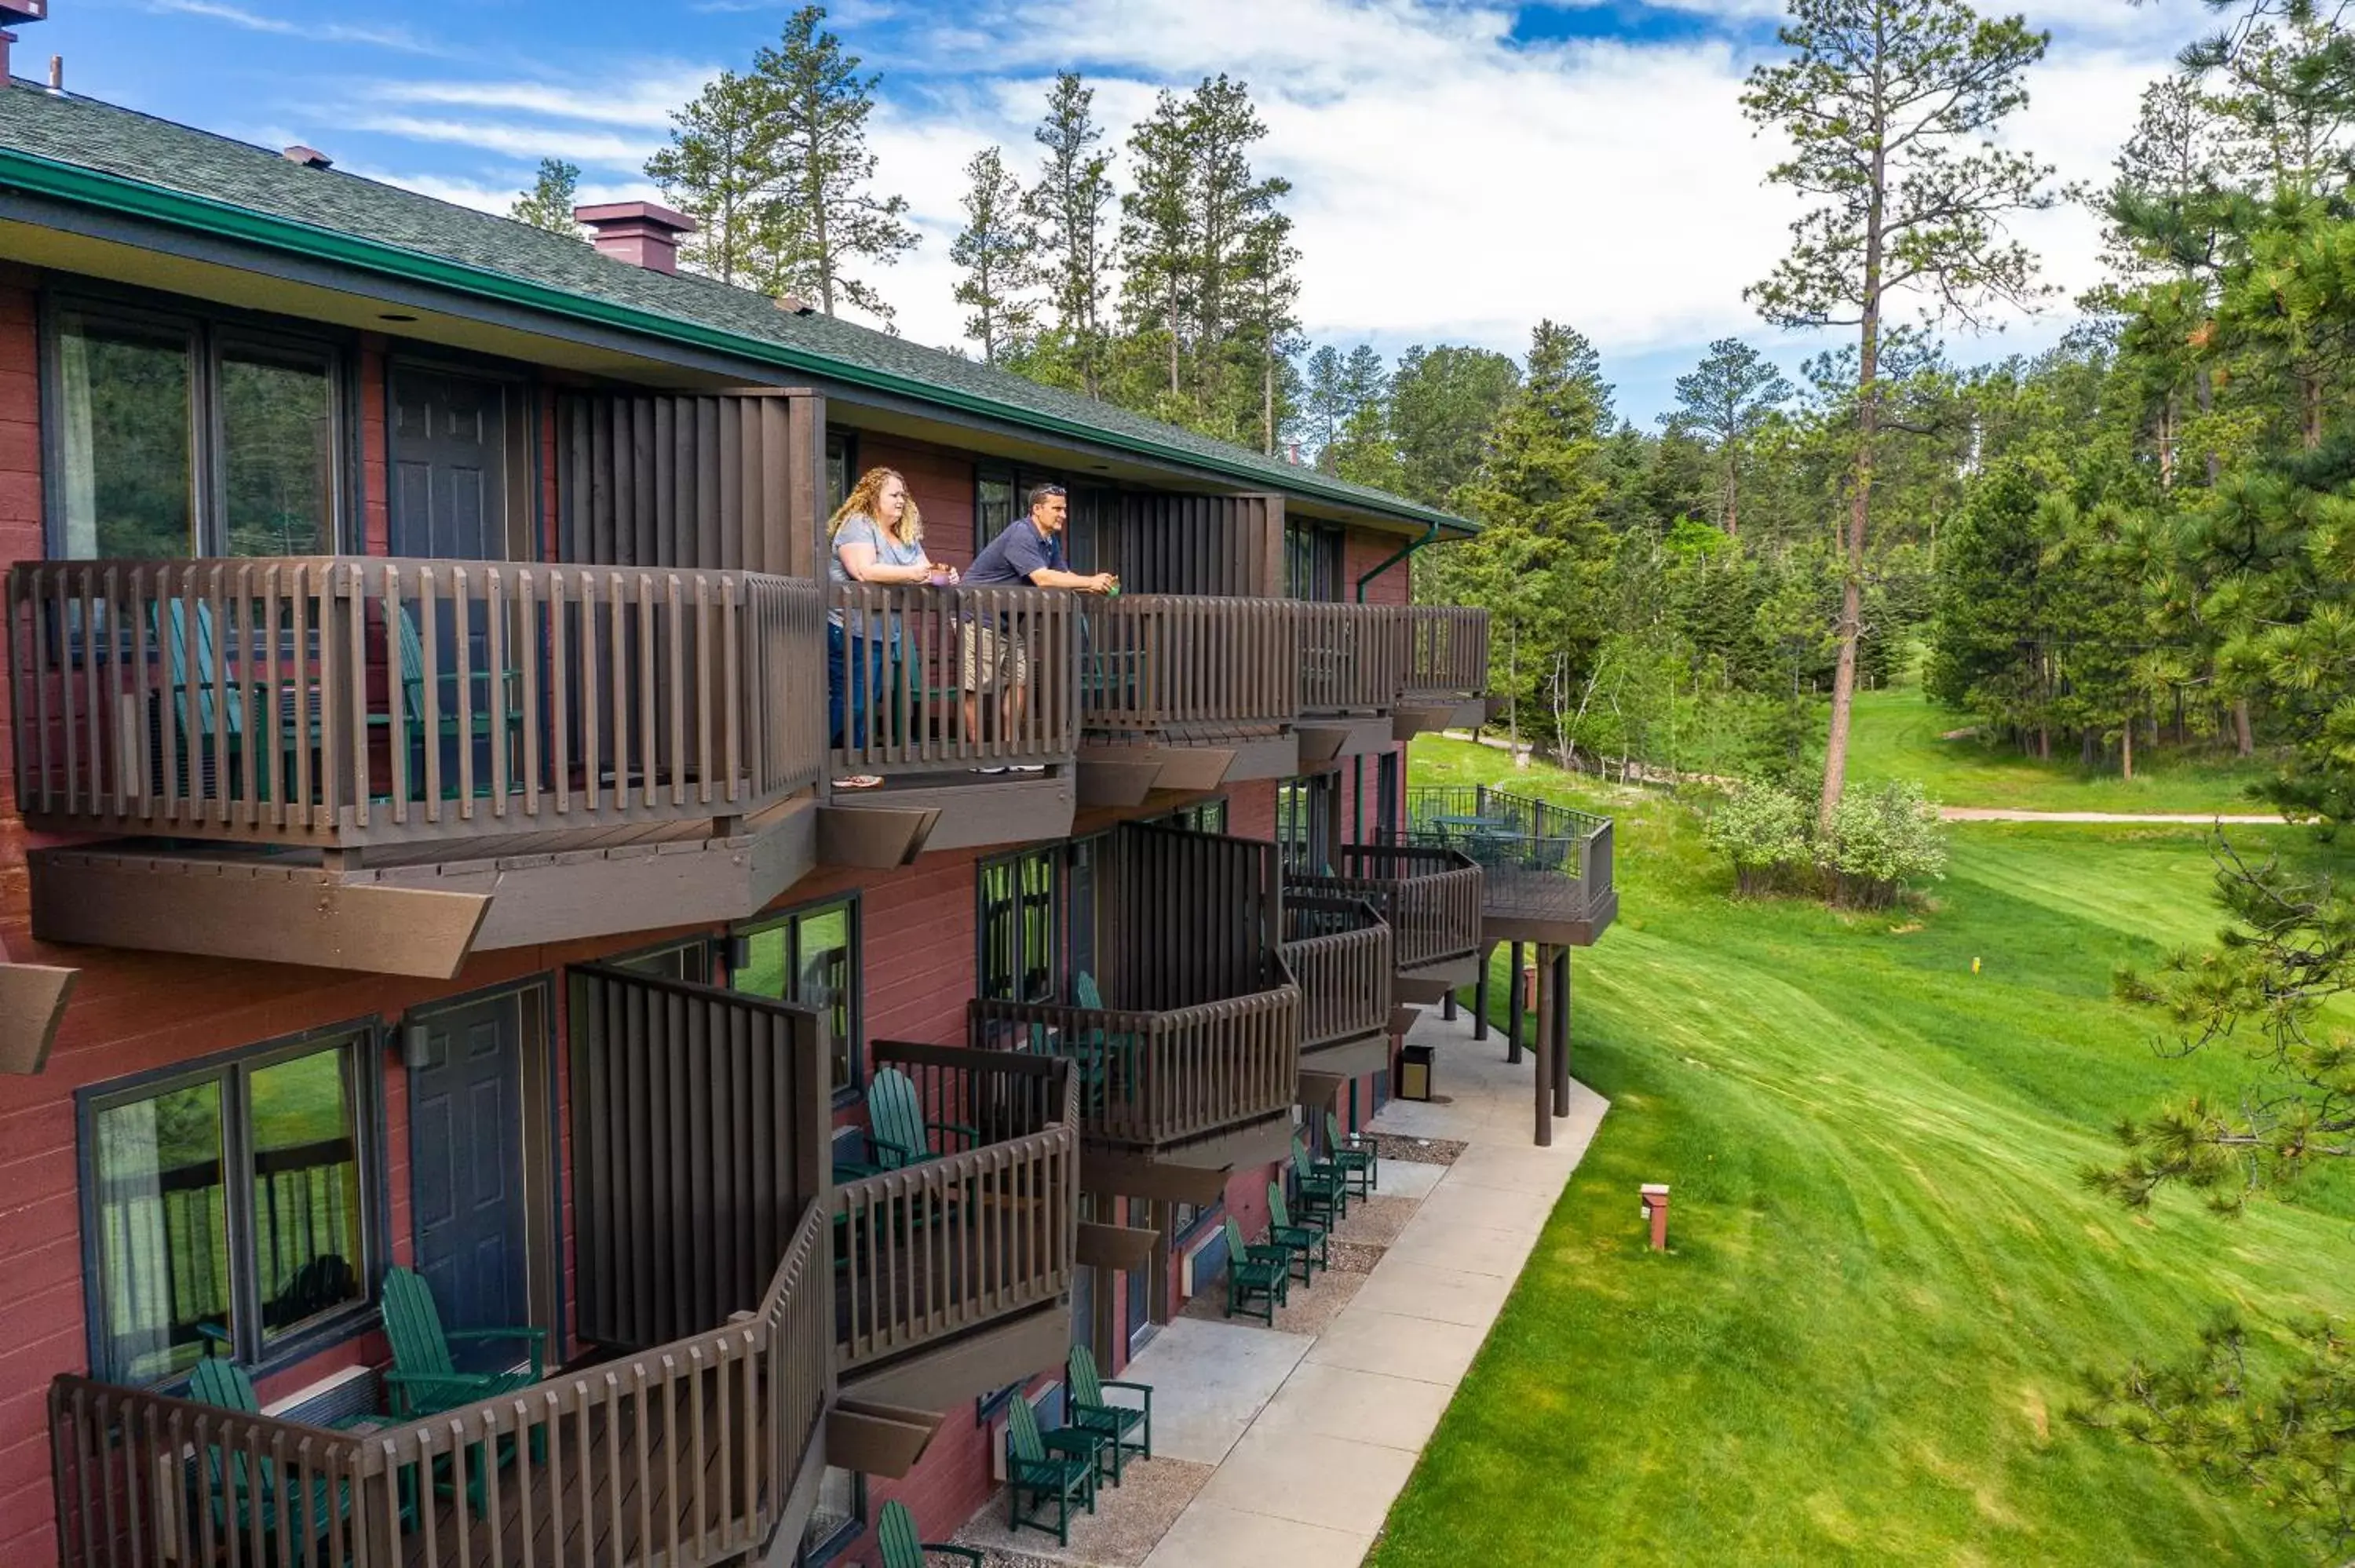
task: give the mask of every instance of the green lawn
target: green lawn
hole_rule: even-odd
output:
[[[2074,754],[2042,764],[2012,747],[1987,745],[1972,737],[1942,738],[1970,725],[1967,716],[1934,705],[1914,683],[1858,694],[1849,777],[1871,784],[1894,779],[1921,780],[1932,799],[1943,804],[2047,810],[2256,813],[2266,808],[2248,798],[2245,789],[2269,772],[2262,758],[2245,762],[2208,749],[2188,752],[2170,747],[2137,758],[2137,776],[2131,782],[2120,778],[2115,765],[2096,771],[2081,768]]]
[[[2108,1000],[2109,971],[2208,933],[2207,855],[2198,829],[1977,825],[1956,829],[1953,868],[1930,910],[1852,918],[1808,904],[1735,902],[1681,809],[1656,797],[1585,789],[1533,768],[1520,786],[1614,814],[1623,916],[1599,948],[1577,956],[1574,1071],[1614,1105],[1503,1315],[1391,1517],[1378,1568],[1445,1564],[2296,1563],[2310,1561],[2271,1518],[2065,1420],[2078,1366],[2178,1347],[2218,1302],[2236,1301],[2263,1317],[2355,1306],[2355,1206],[2337,1183],[2227,1225],[2177,1194],[2144,1223],[2080,1192],[2073,1171],[2108,1150],[2102,1129],[2174,1085],[2238,1083],[2244,1065],[2222,1054],[2179,1064],[2154,1056],[2149,1022]],[[1414,777],[1497,778],[1513,771],[1497,752],[1425,739],[1415,746]],[[1634,1190],[1647,1180],[1674,1185],[1673,1252],[1646,1253]]]

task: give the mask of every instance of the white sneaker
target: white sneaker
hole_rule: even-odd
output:
[[[1042,773],[1045,769],[1044,765],[1016,765],[1009,768],[1007,771],[1026,773]]]

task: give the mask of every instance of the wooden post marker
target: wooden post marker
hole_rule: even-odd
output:
[[[1666,1184],[1647,1183],[1638,1188],[1644,1213],[1648,1222],[1651,1249],[1657,1252],[1667,1250],[1669,1187]]]

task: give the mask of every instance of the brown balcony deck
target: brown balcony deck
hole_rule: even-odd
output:
[[[1348,1077],[1386,1065],[1395,968],[1392,932],[1371,904],[1363,899],[1296,895],[1284,900],[1283,913],[1286,939],[1281,949],[1287,968],[1302,993],[1302,1073]]]
[[[1291,728],[1297,714],[1298,623],[1295,606],[1284,600],[1167,595],[1135,595],[1090,602],[1085,613],[1081,668],[1083,729],[1092,740],[1122,747],[1165,747],[1226,751],[1215,767],[1168,780],[1167,788],[1206,788],[1226,781],[1287,776],[1298,770],[1298,747]]]
[[[831,749],[832,774],[879,776],[883,788],[837,794],[837,804],[848,810],[939,811],[922,842],[932,850],[1059,838],[1068,833],[1076,800],[1074,777],[1080,719],[1077,667],[1082,610],[1076,595],[1017,587],[952,588],[858,584],[829,586],[826,602],[843,630],[843,726]],[[985,691],[968,693],[964,677],[968,660]]]
[[[1453,979],[1455,984],[1469,980],[1482,944],[1482,869],[1457,850],[1444,847],[1344,845],[1338,875],[1287,874],[1287,893],[1335,898],[1360,899],[1370,905],[1392,931],[1394,960],[1401,981],[1421,983]]]
[[[566,1373],[496,1401],[362,1434],[239,1413],[70,1376],[56,1379],[48,1401],[62,1568],[193,1563],[242,1568],[303,1561],[317,1568],[516,1568],[559,1562],[608,1568],[689,1568],[731,1561],[802,1525],[827,1398],[828,1311],[824,1210],[809,1204],[757,1310],[642,1353]],[[471,1455],[504,1451],[506,1463],[481,1467],[484,1507],[418,1484],[437,1468],[445,1486]]]
[[[1584,946],[1593,944],[1616,916],[1617,898],[1613,877],[1613,822],[1609,820],[1483,785],[1413,786],[1407,791],[1408,823],[1401,837],[1409,844],[1459,852],[1482,867],[1484,940]]]
[[[1067,1299],[1078,1217],[1080,1100],[1071,1065],[1050,1057],[885,1041],[871,1047],[870,1065],[908,1075],[940,1153],[920,1163],[844,1181],[834,1190],[836,1340],[845,1388],[876,1403],[938,1411],[1054,1364],[1068,1339]]]
[[[29,826],[136,842],[137,853],[37,855],[35,930],[54,939],[374,968],[360,932],[427,926],[452,934],[399,972],[448,973],[469,948],[602,933],[592,910],[616,897],[583,896],[617,847],[662,842],[674,855],[701,838],[719,845],[710,895],[639,926],[751,912],[808,867],[812,851],[790,808],[817,781],[823,758],[822,616],[815,584],[742,572],[345,557],[21,564],[9,574],[9,639],[18,802]],[[190,878],[183,844],[245,845],[209,853],[270,874]],[[485,923],[493,885],[516,910],[571,911],[589,925]],[[372,854],[412,876],[352,876]],[[742,841],[783,832],[786,841],[749,854]],[[193,908],[185,895],[201,880],[211,903]],[[334,918],[300,918],[325,901]]]

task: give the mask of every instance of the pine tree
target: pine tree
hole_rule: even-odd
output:
[[[1111,154],[1096,150],[1104,132],[1092,119],[1092,93],[1076,72],[1059,72],[1045,115],[1033,137],[1045,150],[1041,176],[1023,198],[1026,216],[1037,231],[1039,254],[1048,271],[1048,292],[1058,348],[1075,370],[1079,388],[1092,398],[1103,396],[1107,345],[1103,311],[1110,291],[1110,260],[1105,224],[1115,196],[1110,176]]]
[[[1508,355],[1476,347],[1444,344],[1427,351],[1419,344],[1404,351],[1390,380],[1388,417],[1391,441],[1397,454],[1397,488],[1401,494],[1431,505],[1451,506],[1455,493],[1479,469],[1496,418],[1519,384],[1520,371]]]
[[[866,130],[880,73],[859,76],[860,57],[844,52],[837,35],[822,30],[824,7],[805,5],[788,20],[779,44],[757,51],[752,77],[763,90],[779,201],[765,213],[774,249],[766,284],[771,293],[792,290],[813,298],[828,316],[847,303],[889,322],[894,313],[870,284],[848,270],[862,260],[888,266],[918,243],[920,235],[902,219],[908,205],[901,196],[879,196],[870,189],[877,161],[867,142]]]
[[[968,221],[951,249],[952,260],[965,272],[953,297],[974,311],[965,322],[965,334],[981,344],[985,362],[995,365],[1023,344],[1035,326],[1038,308],[1033,293],[1045,278],[1037,258],[1038,236],[1023,212],[1021,185],[1006,167],[1001,148],[991,146],[975,154],[964,167],[970,186],[963,201]]]
[[[2004,215],[2051,206],[2049,166],[1986,141],[1988,132],[2028,101],[2021,74],[2044,53],[2050,35],[2030,32],[2018,17],[1985,21],[1960,0],[1790,0],[1789,19],[1777,35],[1792,58],[1753,69],[1742,100],[1746,116],[1789,137],[1794,152],[1769,177],[1820,202],[1792,224],[1793,248],[1769,278],[1745,291],[1770,323],[1785,327],[1856,326],[1859,346],[1838,666],[1817,820],[1828,833],[1844,788],[1878,435],[1882,415],[1879,359],[1884,314],[1893,295],[1916,294],[1968,320],[1991,301],[2028,303],[2038,294],[2032,257],[2000,227]]]
[[[1151,114],[1134,128],[1128,140],[1133,186],[1121,196],[1122,318],[1131,350],[1152,350],[1166,366],[1166,382],[1156,403],[1171,418],[1179,415],[1185,351],[1197,320],[1199,281],[1195,271],[1191,195],[1194,173],[1190,120],[1185,101],[1169,90],[1161,90]]]
[[[583,238],[581,226],[572,215],[579,202],[580,166],[561,160],[548,158],[541,160],[533,186],[517,198],[506,214],[510,218],[552,233],[576,238]]]
[[[768,85],[759,79],[724,70],[671,118],[670,144],[650,157],[644,167],[671,205],[696,221],[697,230],[684,238],[679,254],[685,265],[727,282],[768,288],[772,279],[781,174],[774,156],[775,130]]]
[[[1289,422],[1296,374],[1292,361],[1298,344],[1299,323],[1295,312],[1300,287],[1295,269],[1300,257],[1290,242],[1291,219],[1278,210],[1264,213],[1249,229],[1239,258],[1235,282],[1238,300],[1235,342],[1240,353],[1258,358],[1260,397],[1259,433],[1262,451],[1273,456],[1280,427]]]
[[[1795,395],[1796,389],[1766,358],[1740,339],[1725,338],[1710,344],[1709,352],[1693,372],[1678,377],[1674,385],[1679,410],[1663,419],[1669,427],[1701,438],[1717,455],[1721,483],[1720,521],[1728,536],[1739,536],[1739,483],[1749,441],[1766,418]]]

